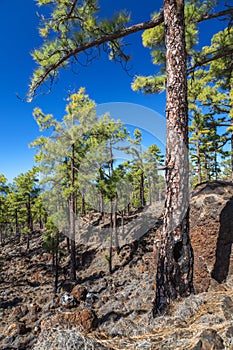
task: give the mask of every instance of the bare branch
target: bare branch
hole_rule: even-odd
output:
[[[69,18],[70,18],[74,10],[78,0],[75,0],[73,3],[71,8],[67,16]]]
[[[196,68],[200,67],[209,63],[215,60],[232,55],[233,55],[233,48],[229,48],[229,50],[225,51],[223,51],[217,54],[210,57],[206,57],[201,60],[200,61],[195,63],[192,67],[187,70],[187,74],[189,74],[195,71]]]
[[[199,23],[203,21],[216,18],[221,17],[228,15],[233,15],[233,8],[230,8],[230,9],[218,12],[219,13],[209,14],[203,15],[200,19],[194,20],[194,23]]]

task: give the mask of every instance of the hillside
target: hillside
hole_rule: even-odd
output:
[[[54,273],[52,267],[52,257],[43,249],[43,239],[40,232],[35,232],[32,239],[30,251],[26,254],[26,241],[17,244],[7,243],[1,249],[1,259],[3,263],[0,273],[0,349],[35,349],[150,349],[206,349],[233,349],[233,258],[231,254],[231,248],[233,237],[233,185],[225,182],[213,182],[198,186],[193,193],[191,201],[191,237],[195,255],[195,285],[196,295],[172,304],[169,314],[152,318],[151,312],[154,295],[153,285],[156,268],[154,240],[159,240],[161,218],[154,218],[153,228],[137,239],[123,245],[119,255],[114,253],[113,263],[114,271],[112,275],[108,275],[108,266],[105,256],[105,249],[100,245],[85,246],[80,244],[77,249],[78,268],[77,272],[78,280],[76,285],[67,278],[68,257],[64,255],[62,259],[59,274],[59,288],[54,295]],[[66,245],[64,240],[60,245]]]

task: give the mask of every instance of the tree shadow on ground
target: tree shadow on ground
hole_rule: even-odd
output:
[[[23,298],[19,297],[14,297],[13,299],[1,302],[0,304],[0,308],[4,309],[16,307],[18,305],[23,301]]]
[[[221,283],[226,280],[229,272],[231,252],[233,240],[233,197],[227,203],[221,212],[220,217],[220,226],[219,233],[217,241],[216,254],[216,258],[213,270],[210,276],[215,279],[217,282]]]

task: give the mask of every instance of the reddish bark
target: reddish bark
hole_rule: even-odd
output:
[[[158,262],[156,280],[156,296],[154,306],[154,315],[164,310],[168,307],[170,300],[186,296],[193,292],[193,253],[189,236],[189,197],[188,190],[189,186],[188,177],[189,172],[188,149],[188,117],[186,63],[185,37],[184,14],[184,0],[164,0],[164,20],[166,52],[167,93],[166,108],[167,130],[166,169],[166,194],[164,220],[162,234],[162,239],[158,257]]]

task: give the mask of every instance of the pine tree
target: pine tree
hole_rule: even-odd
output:
[[[38,186],[38,178],[37,180],[38,171],[37,167],[33,167],[32,169],[23,174],[18,175],[14,180],[15,194],[12,198],[16,200],[15,211],[15,215],[16,231],[18,228],[19,213],[23,211],[18,212],[17,208],[19,205],[24,208],[25,212],[26,226],[25,230],[27,234],[27,251],[30,247],[30,238],[33,231],[33,224],[32,207],[35,202],[35,200],[38,195],[40,190]]]
[[[160,149],[154,144],[152,144],[143,154],[143,158],[146,180],[148,185],[149,197],[149,204],[152,204],[152,201],[161,201],[161,193],[165,188],[165,184],[164,177],[161,173],[161,170],[159,174],[159,169],[162,169],[162,166],[164,161],[164,157],[161,153]]]
[[[82,164],[81,185],[86,191],[86,196],[90,198],[97,189],[99,201],[92,201],[93,205],[95,202],[95,208],[99,207],[102,217],[105,213],[109,213],[110,220],[110,224],[108,237],[109,241],[109,252],[108,256],[109,274],[113,272],[112,263],[113,245],[119,253],[119,246],[117,224],[117,215],[119,196],[118,197],[117,185],[120,179],[119,172],[120,168],[115,168],[115,154],[118,150],[124,148],[121,143],[128,137],[128,132],[121,122],[110,118],[106,113],[104,116],[100,117],[98,122],[95,127],[96,131],[95,136],[95,147],[91,148],[89,152],[86,153],[86,159],[84,164]],[[93,188],[93,183],[96,183],[96,188]]]
[[[204,47],[202,53],[203,58],[208,64],[210,61],[210,67],[208,73],[209,80],[213,83],[214,82],[221,92],[225,92],[227,96],[228,102],[223,97],[221,106],[218,104],[218,113],[227,114],[227,118],[225,117],[218,125],[227,127],[227,133],[229,137],[230,144],[231,164],[232,171],[231,172],[231,179],[233,182],[233,70],[232,57],[233,51],[232,49],[233,31],[232,27],[229,27],[218,33],[213,36],[210,46]],[[215,57],[216,51],[218,54],[218,59],[214,61],[213,57]]]
[[[7,205],[6,199],[9,189],[8,184],[7,186],[7,181],[6,177],[2,174],[0,174],[0,241],[2,245],[4,241],[4,231],[7,224],[7,208],[8,210]]]
[[[54,4],[53,15],[49,19],[44,21],[44,26],[39,30],[45,41],[41,49],[34,51],[33,56],[39,65],[33,75],[27,99],[32,99],[38,89],[46,80],[55,78],[59,69],[71,63],[73,58],[77,63],[79,53],[92,48],[108,47],[108,53],[111,59],[119,59],[128,60],[128,56],[124,54],[120,39],[132,33],[155,27],[164,21],[166,53],[166,87],[167,99],[166,106],[167,128],[166,183],[166,195],[163,237],[159,256],[157,276],[156,298],[154,310],[154,314],[168,306],[171,299],[188,295],[193,291],[192,277],[193,273],[193,256],[189,236],[188,197],[187,199],[188,177],[188,138],[186,58],[184,10],[184,0],[164,0],[162,13],[150,21],[126,27],[129,17],[121,13],[111,21],[97,19],[97,1],[85,1],[80,4],[75,1],[66,1],[62,0]],[[217,14],[206,12],[198,17],[197,21],[223,16],[233,12],[232,7]],[[39,0],[39,5],[48,4],[48,0]],[[192,69],[201,64],[199,60]],[[52,33],[54,40],[48,40]]]
[[[143,162],[142,137],[142,131],[136,128],[133,134],[134,138],[129,140],[130,141],[131,145],[127,151],[127,153],[131,154],[133,158],[132,162],[131,160],[132,165],[131,165],[133,173],[133,179],[136,186],[135,187],[134,192],[137,191],[136,198],[136,207],[142,210],[146,203],[145,194],[145,171]]]
[[[34,116],[38,124],[42,130],[49,128],[54,128],[53,136],[45,138],[40,136],[32,145],[38,147],[39,151],[35,159],[40,162],[40,170],[44,175],[44,182],[50,185],[50,190],[44,193],[44,200],[47,204],[47,208],[50,212],[49,215],[59,230],[68,230],[66,233],[70,239],[70,276],[72,280],[76,280],[76,226],[75,224],[77,212],[76,203],[76,197],[78,193],[78,176],[80,164],[89,146],[89,141],[96,123],[95,104],[85,92],[85,89],[81,88],[78,92],[70,95],[66,109],[66,114],[61,122],[56,121],[51,114],[45,115],[38,107],[34,112]],[[66,211],[67,203],[68,207]]]
[[[226,122],[226,117],[222,114],[228,111],[223,106],[229,103],[228,102],[226,94],[220,91],[217,86],[213,84],[210,86],[209,78],[207,72],[203,70],[200,70],[195,73],[195,80],[189,81],[189,114],[191,118],[191,124],[189,128],[190,134],[190,156],[197,170],[197,183],[199,183],[203,180],[208,181],[213,178],[217,179],[221,170],[219,165],[222,156],[226,156],[226,151],[224,151],[224,147],[229,140],[228,132],[223,132],[222,127]]]

